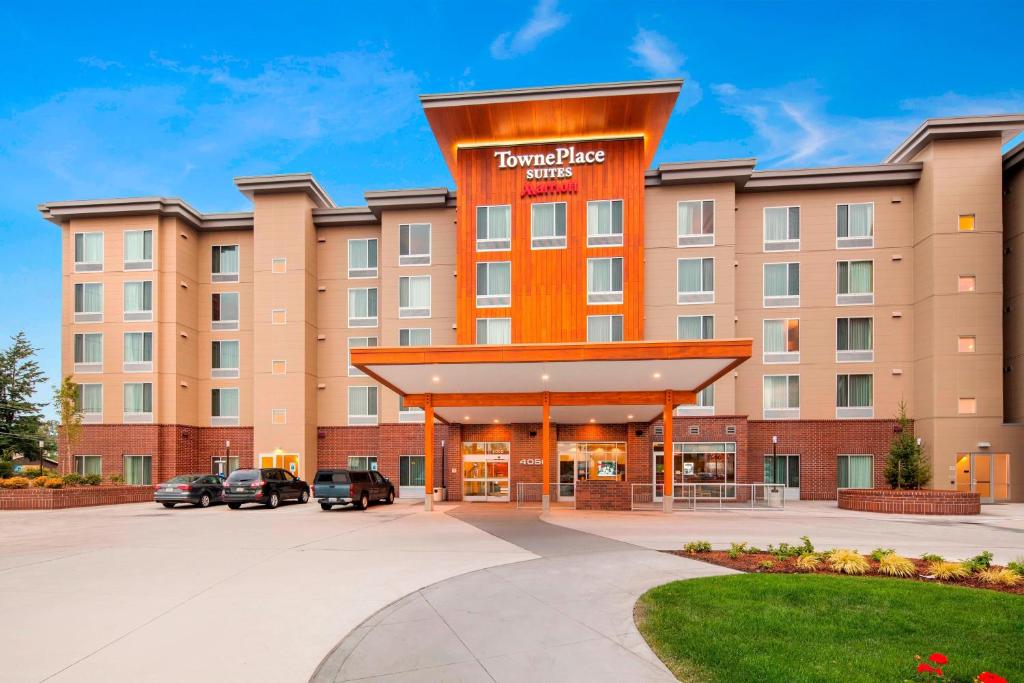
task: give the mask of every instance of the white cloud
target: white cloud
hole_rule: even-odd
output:
[[[660,77],[670,77],[679,76],[685,59],[674,43],[664,36],[656,31],[640,28],[635,35],[630,49],[633,54],[633,64],[642,68],[654,75]]]
[[[123,68],[123,63],[113,60],[108,60],[93,56],[85,56],[78,59],[79,63],[102,70],[107,70],[113,68]]]
[[[510,31],[502,33],[492,42],[490,49],[492,56],[497,59],[509,59],[530,52],[536,48],[540,41],[564,27],[571,18],[567,15],[559,12],[557,8],[557,0],[539,0],[526,24],[514,32]]]

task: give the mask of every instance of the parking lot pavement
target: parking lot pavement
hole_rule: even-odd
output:
[[[348,632],[382,607],[420,588],[465,572],[537,557],[531,553],[445,514],[424,514],[419,506],[400,503],[376,506],[365,512],[346,509],[324,512],[316,505],[287,504],[276,510],[257,508],[166,509],[150,503],[65,510],[0,513],[0,681],[253,681],[307,681],[325,654]]]

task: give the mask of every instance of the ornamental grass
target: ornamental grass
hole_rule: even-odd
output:
[[[917,575],[916,566],[911,560],[893,553],[889,553],[882,556],[879,560],[878,572],[887,576],[900,577],[911,577]]]
[[[827,559],[827,563],[832,570],[840,573],[852,575],[861,575],[866,573],[870,569],[870,565],[863,555],[854,550],[844,549],[837,549],[830,552]]]
[[[977,573],[978,579],[982,582],[986,584],[1011,587],[1020,584],[1023,579],[1015,572],[1007,568],[999,568],[991,567]]]
[[[971,574],[970,570],[961,563],[944,561],[931,562],[928,568],[929,574],[940,580],[951,581],[963,579],[967,578]]]
[[[819,567],[821,563],[821,558],[815,553],[805,553],[798,556],[795,561],[795,565],[799,568],[804,570],[813,571]]]

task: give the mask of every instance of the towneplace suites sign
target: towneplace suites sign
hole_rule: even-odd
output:
[[[575,193],[579,190],[578,180],[574,176],[575,166],[604,164],[606,157],[605,150],[577,150],[575,146],[556,147],[553,151],[542,153],[527,153],[519,154],[509,150],[500,150],[493,153],[500,169],[524,169],[526,182],[521,189],[521,197],[556,194]]]

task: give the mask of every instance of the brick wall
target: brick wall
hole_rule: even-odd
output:
[[[969,515],[980,514],[980,494],[956,491],[870,489],[844,489],[838,493],[838,508],[869,512],[903,514],[946,515]]]
[[[631,483],[623,481],[605,481],[585,480],[577,483],[575,497],[575,507],[579,510],[631,510]]]
[[[0,510],[35,510],[93,506],[129,503],[153,502],[153,488],[148,486],[88,486],[58,489],[45,489],[32,487],[27,489],[0,489]]]

